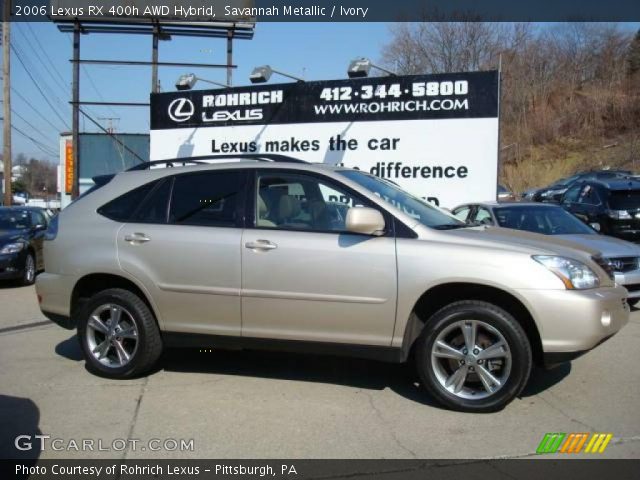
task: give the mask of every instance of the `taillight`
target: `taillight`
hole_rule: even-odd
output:
[[[44,240],[50,241],[55,239],[57,237],[58,231],[58,223],[59,225],[58,219],[59,215],[55,215],[51,220],[45,233]]]

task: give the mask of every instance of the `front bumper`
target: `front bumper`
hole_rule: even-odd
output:
[[[564,356],[569,359],[590,350],[619,331],[629,320],[630,308],[627,301],[627,290],[620,286],[585,290],[518,290],[533,316],[539,331],[545,360]]]
[[[616,272],[614,277],[617,284],[621,285],[627,289],[629,299],[640,299],[640,270],[634,270],[629,272]]]
[[[7,254],[0,254],[0,280],[16,279],[21,277],[23,274],[25,257],[22,251],[17,253]]]

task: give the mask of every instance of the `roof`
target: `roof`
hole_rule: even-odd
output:
[[[554,207],[559,207],[559,205],[552,203],[530,202],[508,202],[489,201],[485,202],[477,202],[467,203],[454,208],[458,208],[463,206],[474,205],[484,206],[489,208],[512,207],[541,207],[545,208]]]
[[[583,183],[592,183],[601,185],[610,190],[614,190],[618,191],[623,190],[640,190],[640,181],[630,178],[614,178],[607,180],[605,179],[589,180]]]

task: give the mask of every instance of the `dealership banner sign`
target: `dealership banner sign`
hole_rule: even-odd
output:
[[[414,76],[394,76],[358,79],[290,83],[151,94],[151,135],[150,154],[152,160],[246,153],[265,153],[289,155],[303,160],[357,168],[393,181],[412,193],[441,206],[452,207],[460,203],[495,199],[497,185],[499,81],[498,71]]]

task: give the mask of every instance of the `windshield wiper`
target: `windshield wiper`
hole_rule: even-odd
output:
[[[462,228],[466,228],[469,226],[465,224],[440,224],[442,225],[437,225],[430,227],[439,230],[450,230]]]

